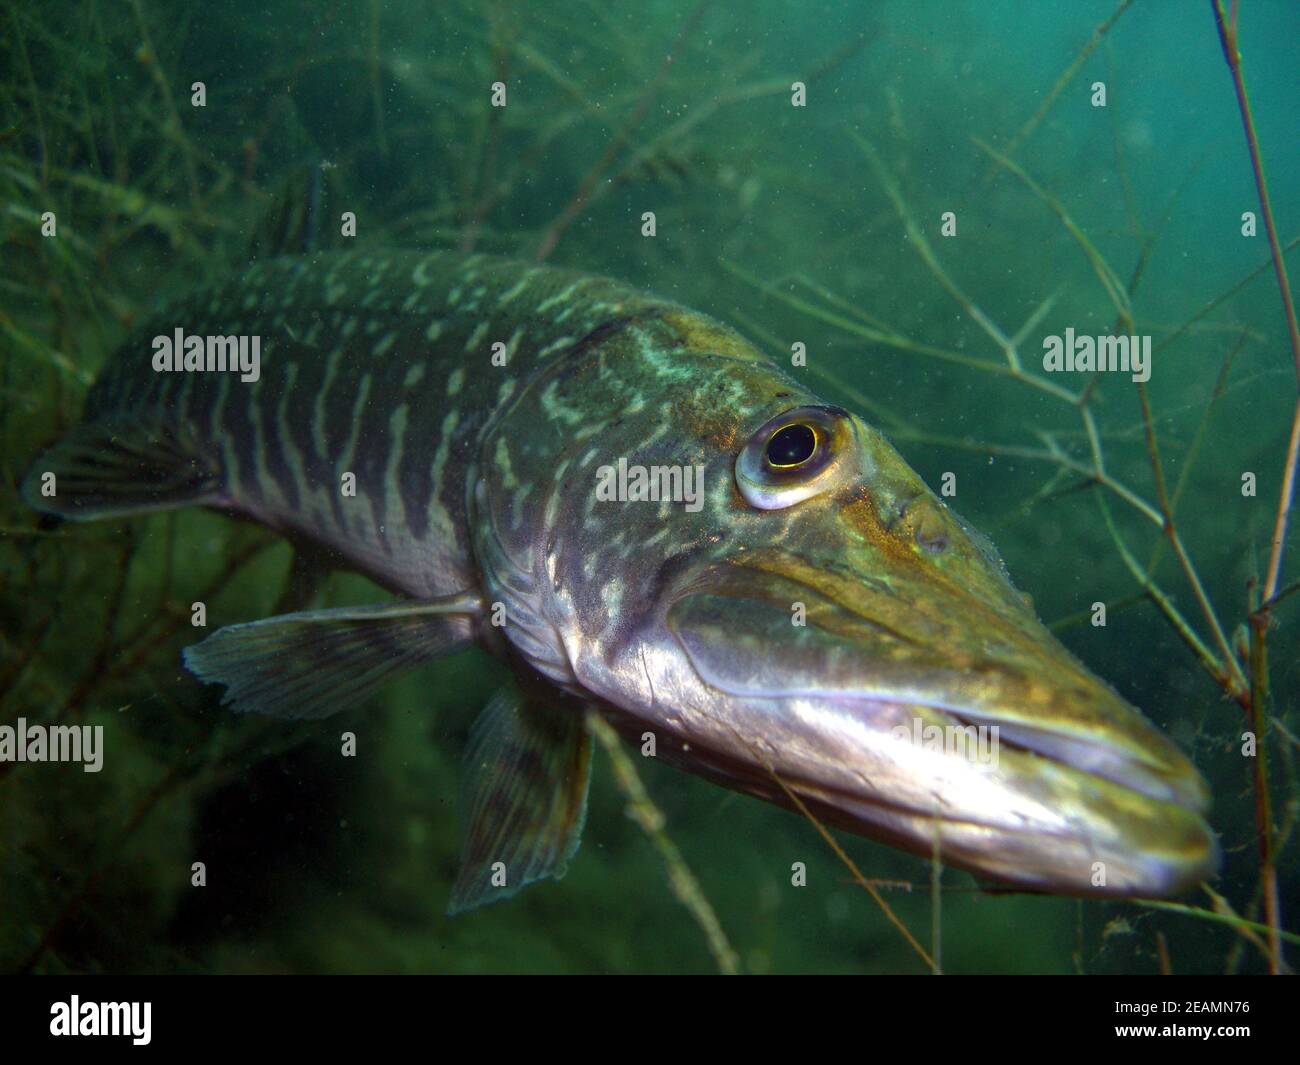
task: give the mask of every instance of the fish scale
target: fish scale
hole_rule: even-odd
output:
[[[464,483],[485,426],[491,422],[509,387],[526,380],[538,366],[608,332],[615,320],[673,306],[602,278],[477,255],[358,252],[279,260],[253,266],[240,277],[195,292],[133,331],[87,396],[86,419],[165,412],[198,428],[202,445],[222,455],[224,503],[267,524],[325,542],[395,589],[421,596],[445,594],[470,586]],[[156,373],[150,363],[150,339],[179,325],[190,335],[261,335],[261,379],[242,383],[229,374]],[[505,367],[493,366],[491,344],[513,340]],[[344,471],[357,475],[357,496],[347,499],[338,488]],[[401,437],[392,430],[396,411],[407,412]],[[412,365],[426,368],[412,381]],[[459,387],[449,395],[453,373]]]

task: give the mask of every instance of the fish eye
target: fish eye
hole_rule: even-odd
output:
[[[779,428],[769,437],[765,453],[768,465],[774,469],[788,469],[802,464],[813,456],[819,442],[815,428],[804,423],[792,423]]]
[[[855,435],[852,416],[840,408],[829,406],[804,406],[787,411],[770,420],[754,432],[736,460],[736,482],[743,496],[752,506],[766,510],[786,508],[827,490],[842,481],[851,464],[845,461],[854,449]]]

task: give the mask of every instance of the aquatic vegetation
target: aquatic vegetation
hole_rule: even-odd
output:
[[[414,16],[367,2],[335,4],[310,44],[284,33],[288,4],[254,20],[237,4],[182,5],[181,15],[134,0],[123,20],[96,3],[69,1],[12,7],[0,93],[0,453],[6,489],[0,496],[0,716],[52,723],[111,723],[116,751],[95,776],[0,762],[0,964],[7,968],[644,969],[1285,970],[1300,870],[1296,856],[1296,561],[1284,535],[1296,454],[1290,353],[1300,368],[1285,268],[1293,202],[1260,203],[1274,161],[1296,173],[1263,124],[1276,95],[1246,97],[1261,49],[1236,51],[1262,10],[1206,10],[1191,34],[1211,96],[1233,117],[1168,165],[1151,148],[1149,88],[1123,35],[1142,7],[1122,2],[1062,29],[1031,84],[994,78],[979,52],[1000,33],[969,13],[924,34],[921,16],[885,5],[864,25],[837,11],[822,32],[758,38],[709,5],[661,4],[645,17],[584,2],[585,27],[543,5],[454,2]],[[1083,659],[1174,735],[1212,781],[1225,874],[1181,903],[1108,903],[980,894],[969,878],[700,785],[636,757],[599,764],[587,844],[564,883],[465,924],[440,917],[456,859],[455,754],[495,679],[487,659],[465,657],[404,682],[352,717],[366,753],[341,775],[332,732],[226,715],[179,667],[194,601],[234,621],[267,615],[293,593],[292,552],[268,533],[192,512],[100,526],[40,524],[12,493],[35,451],[72,423],[100,363],[153,302],[296,242],[338,246],[337,212],[356,211],[360,243],[489,250],[615,276],[715,313],[780,355],[803,342],[817,387],[874,420],[933,485],[954,474],[957,508],[994,538],[1041,614]],[[1152,379],[1039,372],[1040,339],[1069,329],[1154,337]],[[362,580],[331,577],[310,601],[328,606],[374,599]],[[1209,215],[1242,247],[1226,250],[1190,219]],[[207,896],[189,887],[194,860],[213,870]],[[1240,239],[1241,212],[1257,211],[1259,240]],[[1111,90],[1105,108],[1086,106],[1096,80]],[[644,210],[656,212],[657,239],[638,236]],[[792,81],[806,84],[811,106],[791,108]],[[792,862],[806,865],[810,888],[790,887]],[[510,106],[491,107],[492,83],[506,84]],[[193,81],[206,82],[208,106],[190,105]],[[57,218],[57,238],[40,235],[45,211]]]

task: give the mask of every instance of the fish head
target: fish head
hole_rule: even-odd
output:
[[[937,497],[876,429],[839,407],[810,403],[744,420],[716,475],[731,479],[713,515],[708,549],[684,552],[661,568],[657,608],[641,622],[636,657],[663,718],[691,737],[697,757],[741,789],[806,808],[842,826],[1024,889],[1081,895],[1158,896],[1180,893],[1213,873],[1218,861],[1216,840],[1202,816],[1210,802],[1207,786],[1187,757],[1134,707],[1074,658],[1039,620],[1028,597],[1015,588],[993,546]]]

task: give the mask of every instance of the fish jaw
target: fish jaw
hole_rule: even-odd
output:
[[[860,773],[872,785],[872,796],[864,799],[862,791],[843,792],[814,783],[792,789],[836,823],[891,842],[924,857],[935,855],[945,864],[966,869],[982,878],[1034,891],[1098,897],[1166,897],[1183,893],[1214,874],[1220,860],[1217,842],[1199,812],[1186,806],[1160,800],[1076,768],[993,739],[994,761],[908,740],[916,721],[931,717],[918,708],[897,707],[891,713],[876,706],[876,717],[900,715],[911,722],[898,724],[891,734],[892,746],[873,754],[881,770],[873,777]],[[888,805],[873,796],[904,793],[922,810]],[[893,786],[890,774],[908,781],[904,789]]]
[[[1202,816],[1209,803],[1208,787],[1189,760],[1136,709],[1077,661],[1038,620],[1028,599],[1015,589],[990,546],[934,496],[879,435],[854,418],[858,468],[830,491],[772,515],[781,536],[732,538],[690,566],[677,565],[657,615],[631,643],[653,716],[692,743],[699,761],[713,760],[741,788],[789,805],[786,787],[839,824],[927,856],[938,850],[945,863],[1027,889],[1079,895],[1158,896],[1177,894],[1215,873],[1218,843]],[[990,760],[935,740],[955,732],[984,734],[996,757]]]
[[[1160,896],[1180,893],[1214,873],[1218,863],[1217,842],[1202,816],[1209,800],[1204,782],[1189,761],[1132,707],[1079,667],[1023,685],[1012,675],[997,679],[994,662],[981,663],[980,684],[971,684],[971,666],[928,668],[912,673],[821,630],[783,650],[771,621],[789,626],[788,618],[768,612],[749,578],[749,596],[734,600],[696,593],[676,603],[666,622],[677,648],[640,657],[658,692],[673,693],[674,717],[693,742],[747,769],[749,789],[781,802],[785,785],[839,825],[928,856],[937,848],[945,863],[1029,889],[1081,895]],[[1023,720],[1048,705],[1053,722],[1026,729]],[[726,631],[730,650],[720,657],[711,637]],[[1012,702],[1016,692],[1032,695],[1034,701]],[[683,655],[694,676],[683,677]]]

